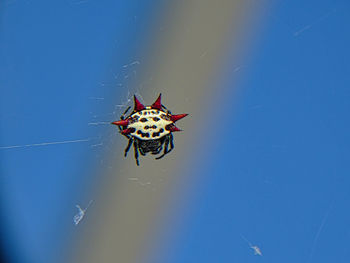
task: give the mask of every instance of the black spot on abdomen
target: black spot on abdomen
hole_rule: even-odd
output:
[[[141,135],[141,137],[144,137],[149,138],[150,136],[151,135],[147,132],[148,133],[143,133],[140,129],[139,131],[138,129],[137,134]]]
[[[152,137],[160,136],[160,134],[164,132],[164,129],[162,128],[157,132],[153,132]]]
[[[171,120],[170,117],[164,114],[161,114],[160,116],[162,119],[170,121]]]

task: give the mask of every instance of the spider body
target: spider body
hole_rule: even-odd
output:
[[[129,116],[125,117],[130,108],[127,108],[123,115],[121,116],[120,121],[113,122],[111,123],[119,127],[121,134],[127,137],[129,141],[125,151],[125,158],[132,145],[134,146],[136,164],[139,165],[139,161],[138,159],[139,153],[144,156],[148,153],[155,155],[160,153],[164,147],[164,153],[155,159],[159,159],[163,157],[167,154],[174,148],[172,132],[181,131],[175,126],[175,122],[187,116],[187,114],[172,115],[170,111],[165,106],[161,104],[161,96],[160,94],[156,101],[150,106],[145,106],[140,103],[138,99],[134,96],[135,105],[133,111]]]

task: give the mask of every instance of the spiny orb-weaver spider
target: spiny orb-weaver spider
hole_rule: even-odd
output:
[[[161,93],[156,101],[150,106],[143,106],[134,94],[134,110],[126,118],[125,116],[131,107],[128,107],[118,121],[112,122],[112,124],[117,125],[121,134],[125,136],[129,141],[124,153],[125,158],[133,143],[136,162],[139,166],[139,153],[144,156],[149,152],[154,155],[159,154],[162,150],[164,144],[164,152],[160,156],[154,159],[160,159],[174,149],[173,136],[172,132],[182,131],[175,126],[175,122],[187,116],[189,114],[183,114],[173,115],[161,102]],[[170,148],[168,148],[170,143]]]

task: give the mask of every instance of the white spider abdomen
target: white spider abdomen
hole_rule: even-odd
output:
[[[171,132],[165,128],[169,125],[173,123],[168,115],[164,112],[160,110],[152,109],[146,106],[146,109],[142,110],[131,115],[130,118],[129,124],[126,128],[131,128],[133,131],[129,134],[142,140],[151,140],[158,139],[170,133]]]

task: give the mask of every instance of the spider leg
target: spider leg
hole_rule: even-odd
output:
[[[134,140],[134,144],[133,142],[134,148],[134,152],[137,166],[138,165],[139,167],[139,161],[138,156],[139,158],[138,149],[138,145],[137,140]]]
[[[145,150],[141,147],[139,147],[140,145],[139,146],[140,141],[138,141],[138,144],[137,144],[139,152],[142,156],[145,156],[147,154],[143,151]]]
[[[118,126],[118,128],[120,131],[121,133],[123,129],[122,130],[121,126]],[[129,139],[130,138],[126,135],[123,136],[125,136]]]
[[[130,110],[131,106],[129,106],[124,112],[120,118],[122,119],[120,120],[124,120],[126,113]]]
[[[133,142],[133,139],[131,138],[129,138],[128,144],[125,150],[124,155],[126,157],[127,157],[128,151],[129,151],[131,146]]]
[[[167,136],[164,145],[165,143],[164,150],[164,151],[162,155],[154,159],[158,160],[162,158],[171,151],[174,147],[173,141],[173,137],[171,133],[170,135]],[[170,148],[168,151],[169,142],[170,144]]]
[[[169,111],[162,103],[161,107],[162,105],[162,109],[163,108],[168,112],[166,113],[172,114],[171,111]]]
[[[152,155],[155,155],[160,153],[163,148],[161,145],[156,151],[152,152]]]
[[[130,140],[131,138],[131,136],[129,135],[121,134],[124,136],[128,139]],[[119,125],[118,127],[121,133],[122,129],[123,130]]]
[[[129,106],[124,112],[121,116],[120,119],[122,120],[126,119],[125,118],[126,113],[130,110],[131,106]],[[127,138],[129,139],[132,138],[128,135],[123,135]],[[121,133],[122,129],[123,130],[120,125],[119,127],[118,125],[118,127]]]
[[[174,139],[172,134],[170,134],[170,148],[169,152],[174,149],[174,144],[173,139]]]

